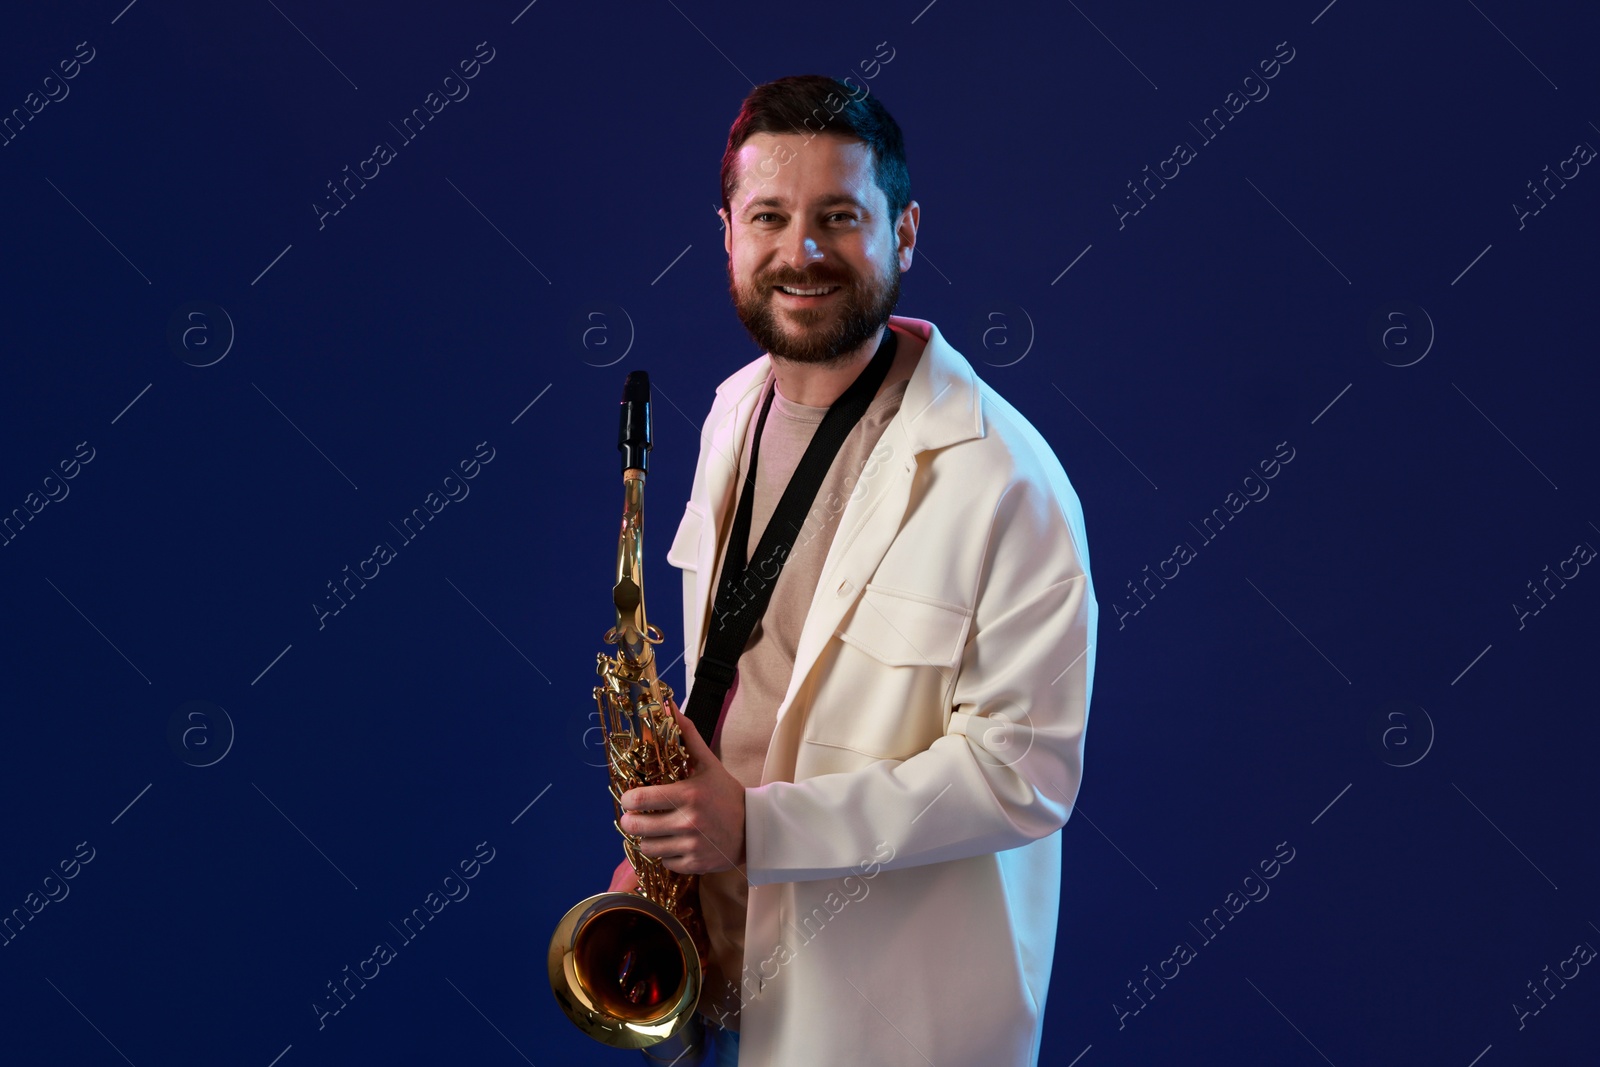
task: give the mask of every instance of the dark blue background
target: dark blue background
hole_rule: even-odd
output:
[[[0,150],[0,262],[4,262],[0,509],[21,508],[83,441],[94,458],[0,550],[5,626],[0,791],[0,914],[11,914],[84,841],[95,858],[0,951],[0,1060],[79,1064],[626,1063],[570,1027],[547,990],[545,943],[564,909],[605,885],[619,852],[601,772],[582,744],[621,508],[613,414],[625,370],[647,368],[657,385],[647,584],[669,657],[682,650],[678,574],[665,564],[715,383],[758,353],[728,306],[716,173],[728,126],[751,83],[808,71],[863,78],[903,125],[922,226],[899,312],[931,320],[1051,441],[1082,499],[1102,619],[1082,803],[1066,828],[1061,914],[1042,1063],[1591,1064],[1600,981],[1586,970],[1518,1029],[1528,982],[1599,936],[1593,660],[1600,579],[1584,569],[1520,627],[1514,604],[1584,541],[1597,545],[1592,318],[1600,179],[1587,166],[1537,215],[1517,220],[1528,182],[1599,139],[1594,14],[1554,3],[1025,5],[936,2],[833,7],[665,2],[344,5],[110,0],[8,8],[0,34],[0,113],[11,114],[85,40],[95,57]],[[310,1006],[483,841],[495,857],[444,912],[322,1030]],[[482,41],[495,57],[411,144],[391,130]],[[1191,930],[1283,842],[1295,858],[1212,944]],[[1192,530],[1282,441],[1295,458],[1209,545]],[[494,457],[412,544],[391,530],[483,442]],[[1192,130],[1282,42],[1295,57],[1209,145]],[[312,603],[385,539],[400,554],[320,629]],[[398,156],[320,230],[314,204],[383,139]],[[1198,156],[1120,229],[1115,204],[1182,139]],[[1139,1013],[1126,985],[1186,939],[1199,955]],[[1199,555],[1141,609],[1126,585],[1185,540]],[[167,731],[189,700],[216,705],[184,745]],[[167,327],[205,301],[186,348]]]

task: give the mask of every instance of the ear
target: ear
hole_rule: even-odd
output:
[[[718,208],[717,212],[722,223],[725,250],[731,255],[731,221],[726,209]]]
[[[920,221],[920,205],[913,199],[908,204],[899,221],[896,233],[898,248],[898,261],[901,272],[909,270],[912,263],[917,231]]]

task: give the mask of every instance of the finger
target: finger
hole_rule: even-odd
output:
[[[697,875],[728,868],[714,862],[704,854],[686,848],[681,853],[661,859],[662,865],[673,872],[686,875]]]
[[[661,790],[666,789],[666,785],[635,785],[634,789],[627,790],[617,799],[622,806],[622,811],[659,811],[672,808],[672,803],[661,795]]]
[[[657,839],[679,833],[683,828],[671,823],[671,813],[625,813],[619,821],[622,831],[637,839]]]
[[[685,849],[678,854],[663,858],[660,862],[667,869],[679,874],[688,875],[698,875],[721,869],[717,864],[710,862],[706,856]]]
[[[654,811],[625,812],[619,821],[626,831],[636,836],[658,837],[669,834],[696,833],[695,804],[694,797],[685,793],[683,803]]]
[[[671,864],[685,861],[688,842],[680,836],[666,836],[641,840],[638,847],[642,855],[659,861],[670,869],[674,869]]]
[[[658,786],[640,786],[626,791],[618,798],[624,811],[643,812],[674,810],[679,806],[679,801],[670,794],[677,782]]]

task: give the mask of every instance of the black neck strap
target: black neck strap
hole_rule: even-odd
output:
[[[837,453],[874,398],[894,360],[897,344],[895,331],[886,325],[876,354],[845,392],[828,408],[766,526],[750,563],[746,561],[760,442],[776,386],[775,381],[764,400],[756,426],[749,466],[742,486],[726,550],[703,651],[698,659],[687,714],[709,746],[744,648],[765,610],[785,561]]]

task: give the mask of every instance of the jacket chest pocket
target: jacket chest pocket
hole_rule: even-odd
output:
[[[959,663],[971,614],[959,607],[914,594],[897,591],[869,583],[864,589],[851,617],[837,632],[842,642],[859,649],[886,667],[923,666],[953,668]]]
[[[698,505],[691,502],[686,504],[684,514],[668,552],[666,558],[669,563],[680,570],[695,571],[698,565],[697,561],[702,527],[704,523],[704,517]]]
[[[950,698],[970,627],[971,612],[952,604],[868,583],[848,620],[837,631],[822,682],[805,729],[806,742],[849,750],[881,759],[902,759],[926,748],[944,732]]]

